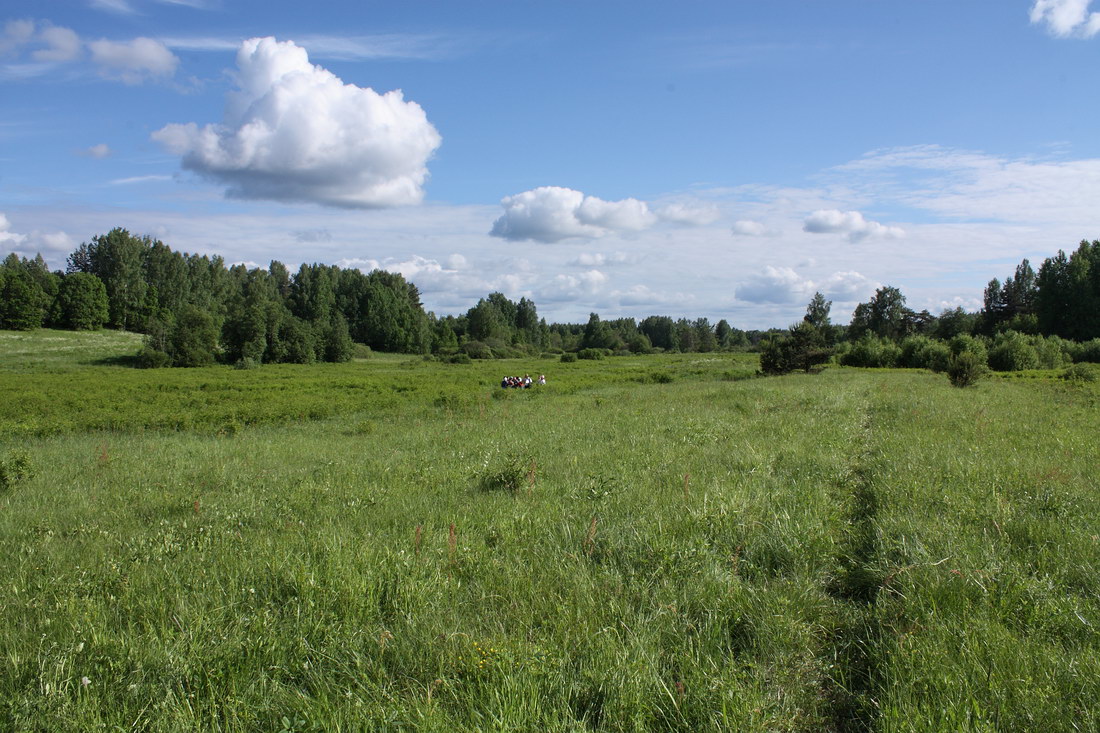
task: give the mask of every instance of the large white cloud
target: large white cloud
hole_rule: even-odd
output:
[[[824,209],[813,212],[804,222],[803,230],[812,233],[840,233],[846,235],[850,241],[855,242],[870,237],[900,238],[904,236],[904,231],[898,227],[886,226],[877,222],[866,220],[859,211],[842,211],[835,209]]]
[[[310,64],[306,51],[291,42],[279,42],[272,38],[255,38],[243,42],[238,53],[237,91],[229,95],[222,125],[170,124],[152,134],[153,138],[181,157],[184,168],[229,185],[228,196],[237,198],[308,202],[340,207],[369,208],[414,204],[422,201],[428,161],[442,140],[418,103],[405,100],[400,90],[379,94],[372,89],[345,83],[326,69]]]
[[[574,237],[593,238],[616,232],[632,232],[642,230],[652,225],[657,219],[646,203],[632,198],[616,201],[606,201],[565,187],[545,186],[503,198],[501,204],[505,213],[494,222],[490,235],[512,240],[530,240],[551,243]]]
[[[1068,37],[1072,36],[1088,38],[1100,33],[1100,12],[1089,12],[1090,0],[1035,0],[1030,12],[1031,23],[1045,23],[1052,34],[1059,37]]]

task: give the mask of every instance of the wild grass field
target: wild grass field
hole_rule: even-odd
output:
[[[13,730],[286,731],[774,731],[1094,730],[1100,727],[1100,505],[1095,454],[1099,393],[1095,386],[1049,379],[989,380],[965,391],[928,372],[829,368],[820,374],[755,379],[752,355],[660,355],[571,363],[519,359],[454,366],[388,354],[340,365],[142,371],[124,366],[137,345],[120,334],[65,335],[44,331],[18,337],[0,332],[0,550],[7,570],[0,591],[0,728]],[[546,388],[501,391],[502,375],[546,373]]]

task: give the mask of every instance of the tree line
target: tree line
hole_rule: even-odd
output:
[[[808,372],[831,358],[844,365],[871,367],[915,367],[947,372],[962,359],[1000,371],[1061,367],[1072,362],[1100,362],[1100,241],[1084,241],[1069,255],[1062,251],[1044,260],[1037,274],[1025,258],[1003,282],[994,277],[985,289],[982,310],[970,314],[960,307],[945,310],[938,316],[908,308],[905,297],[897,287],[881,286],[870,300],[857,306],[848,326],[834,326],[829,319],[830,303],[816,292],[802,321],[764,341],[761,347],[763,371],[781,373],[802,369]]]
[[[830,322],[830,302],[816,292],[803,319],[787,329],[740,330],[721,320],[662,317],[604,319],[593,312],[586,323],[547,323],[529,298],[512,301],[499,292],[489,294],[463,314],[438,317],[424,310],[417,287],[399,274],[376,270],[369,273],[327,265],[304,264],[294,273],[275,260],[266,269],[226,264],[222,257],[178,253],[156,239],[117,228],[83,243],[68,257],[65,271],[50,272],[41,255],[29,260],[10,253],[0,264],[0,329],[27,330],[44,326],[73,329],[117,328],[147,335],[137,362],[143,366],[199,366],[221,361],[241,365],[286,362],[345,361],[359,349],[433,355],[450,361],[570,352],[595,354],[710,351],[759,349],[765,371],[808,370],[828,359],[865,366],[941,364],[960,343],[982,343],[997,362],[996,349],[1014,350],[1028,364],[1027,349],[1043,352],[1045,339],[1086,342],[1100,338],[1100,241],[1083,241],[1075,251],[1047,258],[1036,273],[1026,258],[1004,282],[994,278],[985,289],[983,309],[972,314],[959,307],[936,314],[909,309],[899,288],[882,286],[868,302],[859,304],[847,326]]]

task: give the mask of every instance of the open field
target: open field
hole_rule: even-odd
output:
[[[1050,379],[992,380],[962,391],[932,373],[829,368],[823,374],[747,380],[756,368],[749,355],[664,355],[567,364],[536,360],[447,365],[391,355],[340,365],[138,371],[117,359],[137,348],[121,334],[92,334],[45,353],[32,340],[59,337],[44,330],[16,343],[0,332],[0,461],[26,456],[31,474],[0,484],[0,553],[7,567],[0,591],[0,728],[16,730],[380,730],[713,731],[746,730],[1094,730],[1100,727],[1100,508],[1095,451],[1100,390]],[[546,372],[550,385],[520,393],[498,389],[501,375]]]

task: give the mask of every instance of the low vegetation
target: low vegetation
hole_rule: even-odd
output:
[[[557,357],[460,364],[380,354],[346,363],[148,371],[124,366],[135,350],[122,334],[0,335],[0,460],[11,478],[0,493],[0,552],[7,558],[0,631],[0,728],[19,730],[712,730],[1088,730],[1100,727],[1100,500],[1094,491],[1098,384],[1050,370],[1027,380],[993,378],[962,391],[928,371],[829,369],[758,380],[755,356],[741,354],[624,356],[564,363]],[[500,390],[501,373],[546,373],[549,385],[525,390]]]

